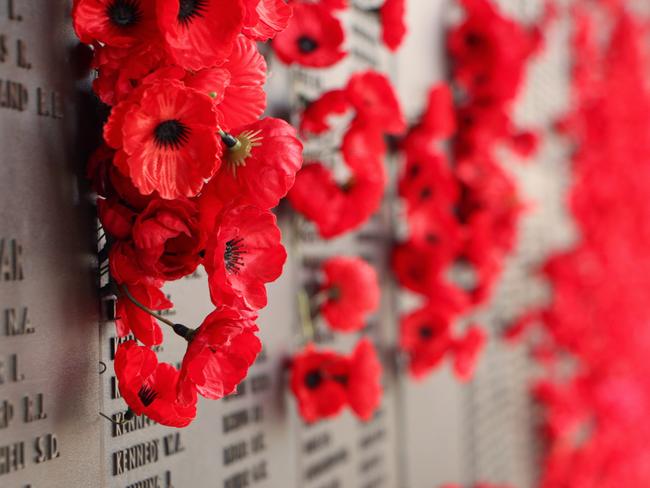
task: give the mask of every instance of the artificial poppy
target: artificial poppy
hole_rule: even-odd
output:
[[[300,126],[301,133],[321,134],[331,129],[329,118],[337,115],[342,116],[352,107],[346,89],[335,89],[322,94],[315,100],[308,103],[301,115]]]
[[[176,63],[186,69],[197,70],[222,63],[230,55],[234,44],[243,27],[244,7],[241,0],[157,0],[157,11],[159,27],[165,41],[167,50]]]
[[[121,151],[123,158],[116,158],[116,163],[122,172],[129,175],[134,185],[145,195],[156,191],[163,200],[194,196],[202,189],[205,180],[213,176],[220,165],[221,146],[218,142],[216,133],[217,119],[210,97],[186,87],[182,83],[169,80],[164,82],[155,82],[145,88],[139,98],[130,102],[131,106],[125,113],[121,129],[123,147]]]
[[[182,199],[170,200],[157,199],[150,202],[144,211],[138,215],[133,226],[132,236],[136,251],[136,255],[141,268],[146,273],[156,279],[167,281],[175,280],[192,273],[201,261],[201,256],[204,250],[205,237],[200,228],[197,205],[191,201]]]
[[[214,192],[215,196],[227,204],[236,200],[241,204],[251,204],[263,209],[275,207],[293,185],[296,175],[302,164],[302,143],[297,139],[295,129],[284,120],[272,118],[265,118],[251,124],[237,128],[224,138],[225,147],[221,169],[206,188],[205,193]]]
[[[248,370],[261,350],[261,343],[256,334],[258,329],[253,319],[248,317],[242,317],[238,311],[227,307],[222,307],[209,314],[198,329],[190,333],[188,348],[184,356],[180,372],[179,395],[182,400],[192,400],[185,396],[194,389],[205,398],[219,399],[232,393],[240,382],[246,377]]]
[[[244,26],[242,31],[245,35],[256,41],[264,41],[272,39],[286,28],[293,13],[291,4],[287,4],[284,0],[244,0],[245,9]]]
[[[226,207],[219,218],[214,231],[208,240],[204,264],[207,270],[211,297],[214,304],[218,306],[227,305],[254,311],[265,307],[267,303],[265,284],[276,280],[281,274],[287,255],[281,243],[281,232],[277,225],[276,217],[269,211],[248,205]]]
[[[421,378],[440,364],[452,347],[451,327],[455,312],[450,308],[436,302],[429,302],[422,307],[402,317],[400,321],[400,348],[407,354],[410,374],[415,378]]]
[[[144,271],[140,265],[137,256],[137,252],[131,240],[117,240],[110,248],[109,257],[110,275],[116,283],[132,285],[137,284],[146,284],[161,287],[163,283],[162,280],[152,276]]]
[[[379,306],[380,290],[377,274],[374,268],[362,258],[337,256],[329,259],[322,264],[322,271],[325,278],[321,288],[321,293],[325,294],[326,298],[319,310],[331,328],[338,331],[346,332],[357,331],[365,326],[368,316],[377,310]]]
[[[379,11],[382,29],[381,36],[384,43],[391,51],[395,51],[400,47],[407,32],[407,28],[405,24],[406,8],[406,0],[385,0]]]
[[[384,192],[386,181],[383,165],[379,166],[377,174],[351,175],[345,183],[338,183],[329,169],[319,162],[312,162],[305,165],[297,174],[295,183],[288,195],[289,200],[296,211],[302,214],[316,225],[319,233],[323,238],[332,238],[359,227],[379,208]],[[327,212],[323,212],[323,208],[327,208]]]
[[[75,0],[72,13],[74,29],[80,40],[87,44],[101,43],[108,46],[127,47],[139,43],[153,42],[158,34],[156,22],[155,0]]]
[[[424,296],[430,296],[440,288],[441,274],[448,263],[448,256],[443,253],[439,254],[431,252],[429,248],[423,244],[412,241],[408,241],[398,244],[393,250],[392,257],[392,268],[395,275],[401,286]]]
[[[93,89],[105,104],[114,105],[124,100],[150,76],[158,70],[167,66],[170,61],[161,42],[148,42],[128,48],[121,48],[106,46],[96,46],[94,53],[93,66],[97,72],[97,76],[93,81]]]
[[[286,29],[277,34],[273,42],[273,48],[280,61],[286,64],[297,64],[308,67],[319,68],[332,66],[346,56],[343,46],[345,35],[341,23],[328,8],[317,3],[310,3],[298,2],[293,4],[293,15]]]
[[[383,392],[381,383],[382,367],[375,347],[369,339],[363,338],[357,344],[350,358],[350,373],[346,384],[349,404],[350,408],[361,420],[366,421],[370,420],[380,406]]]
[[[117,239],[128,239],[131,235],[132,227],[137,215],[133,210],[116,198],[111,198],[107,199],[97,198],[97,211],[100,222],[107,234]]]
[[[118,336],[123,337],[132,332],[137,340],[148,346],[161,344],[163,340],[163,334],[157,321],[154,317],[134,303],[127,293],[140,304],[151,310],[160,311],[171,309],[174,305],[159,288],[150,284],[121,285],[116,305],[116,327]]]
[[[348,402],[346,386],[350,372],[350,360],[343,355],[330,351],[319,351],[311,344],[292,358],[291,366],[290,385],[297,402],[298,410],[302,418],[309,423],[334,416],[341,412]]]
[[[351,104],[356,111],[357,117],[370,125],[374,125],[384,133],[393,134],[400,134],[406,130],[406,122],[394,89],[389,79],[384,74],[370,70],[352,75],[347,84],[346,93]]]
[[[114,365],[120,393],[128,405],[131,411],[137,415],[145,415],[159,424],[174,427],[184,427],[190,424],[196,416],[196,394],[192,395],[187,403],[178,400],[176,390],[179,378],[179,371],[171,365],[166,363],[159,363],[155,353],[147,347],[140,346],[134,341],[128,341],[119,345],[116,352]]]
[[[453,353],[453,359],[454,371],[457,377],[462,381],[466,381],[470,380],[474,373],[479,356],[483,349],[487,340],[486,333],[480,328],[476,326],[470,326],[463,337],[454,340],[452,345]]]

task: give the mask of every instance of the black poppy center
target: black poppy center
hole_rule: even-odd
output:
[[[138,395],[141,401],[146,408],[153,403],[157,396],[156,392],[153,389],[146,385],[144,385],[139,389]]]
[[[475,32],[471,32],[466,35],[465,39],[465,43],[471,48],[475,48],[479,46],[483,43],[483,37],[479,34]]]
[[[189,23],[193,18],[199,17],[203,17],[207,8],[208,0],[180,0],[178,16],[179,23],[185,24]]]
[[[243,239],[242,237],[230,240],[226,243],[224,256],[225,269],[231,273],[237,274],[244,265],[244,260],[243,256],[246,252],[243,245]]]
[[[154,140],[159,147],[177,149],[187,142],[189,137],[190,129],[180,121],[175,119],[160,122],[154,131]]]
[[[432,189],[429,187],[425,187],[421,189],[420,194],[420,198],[421,200],[425,200],[429,199],[432,195]]]
[[[298,48],[303,54],[307,54],[311,53],[317,49],[319,45],[317,41],[311,37],[305,35],[298,37],[297,42]]]
[[[427,325],[424,325],[419,328],[419,335],[422,340],[428,340],[432,338],[433,336],[433,330],[431,326]]]
[[[305,386],[309,389],[315,389],[319,387],[323,380],[322,373],[318,370],[312,370],[307,373],[304,378]]]
[[[420,174],[421,172],[421,168],[419,164],[415,163],[409,167],[408,174],[408,176],[413,179],[417,178]]]
[[[108,6],[107,11],[108,17],[113,24],[119,27],[129,27],[138,23],[142,17],[142,13],[139,4],[139,0],[115,0]]]

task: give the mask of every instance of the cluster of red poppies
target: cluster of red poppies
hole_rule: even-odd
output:
[[[111,284],[117,295],[117,330],[120,337],[132,333],[142,346],[131,340],[117,347],[115,369],[121,393],[133,414],[144,414],[161,424],[177,426],[189,425],[196,413],[197,394],[216,400],[234,391],[261,349],[256,326],[257,311],[267,304],[265,284],[279,278],[286,258],[275,216],[270,211],[290,189],[302,162],[302,147],[293,128],[281,119],[259,118],[265,108],[266,64],[254,41],[271,39],[288,24],[292,7],[280,0],[74,0],[73,23],[80,40],[93,46],[97,76],[93,87],[101,99],[112,108],[104,129],[104,145],[95,153],[88,170],[98,197],[98,212],[107,237]],[[192,274],[200,264],[207,270],[211,298],[216,308],[197,329],[170,323],[154,311],[173,307],[161,290],[164,283]],[[163,336],[158,321],[166,322],[189,343],[180,370],[168,364],[160,364],[150,347],[162,343]]]
[[[547,337],[536,349],[536,356],[548,367],[545,379],[537,384],[534,392],[545,408],[545,430],[549,443],[541,484],[545,488],[640,488],[650,486],[650,427],[646,419],[650,406],[650,230],[650,96],[648,63],[647,20],[635,19],[625,2],[601,1],[578,1],[572,12],[574,27],[573,110],[561,126],[575,142],[569,204],[580,234],[578,245],[572,250],[553,257],[545,267],[554,289],[553,303],[542,313]]]
[[[343,25],[338,15],[349,7],[348,0],[290,0],[294,13],[287,28],[277,35],[273,43],[273,47],[278,58],[286,64],[294,64],[314,68],[322,68],[331,66],[342,60],[347,54],[344,46],[346,37]],[[379,9],[379,15],[382,26],[382,39],[387,48],[394,51],[400,46],[406,33],[404,21],[405,11],[405,0],[386,0]]]
[[[339,181],[326,165],[318,161],[308,161],[298,174],[294,186],[289,193],[289,199],[295,209],[314,223],[322,237],[331,238],[356,229],[366,222],[379,208],[387,183],[387,174],[384,162],[387,150],[383,134],[400,134],[405,130],[406,124],[399,102],[390,81],[385,75],[372,71],[353,74],[345,88],[328,91],[307,106],[301,115],[300,128],[303,137],[324,135],[333,130],[331,119],[336,116],[340,117],[353,115],[352,120],[347,124],[341,145],[341,155],[348,171],[344,181]]]
[[[492,2],[485,0],[463,0],[466,18],[448,34],[448,49],[452,63],[454,84],[460,94],[455,104],[449,86],[441,85],[431,90],[427,107],[419,123],[410,130],[402,145],[405,162],[399,183],[399,194],[405,203],[409,234],[408,239],[393,250],[393,269],[401,286],[425,298],[421,308],[403,317],[401,324],[401,347],[410,358],[410,370],[413,376],[420,377],[439,364],[448,355],[452,356],[457,375],[464,380],[471,377],[477,357],[485,341],[485,333],[475,325],[468,328],[462,337],[453,337],[451,328],[456,318],[473,310],[487,299],[516,238],[516,227],[522,208],[514,181],[496,160],[493,152],[498,145],[506,144],[525,156],[534,149],[536,137],[531,133],[518,132],[511,121],[512,105],[522,81],[526,64],[539,43],[540,35],[537,29],[529,30],[498,12]],[[442,148],[441,142],[451,137],[451,165]]]

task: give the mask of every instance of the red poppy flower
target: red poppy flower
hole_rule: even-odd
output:
[[[167,45],[167,50],[177,64],[187,69],[196,70],[221,63],[230,55],[233,45],[243,26],[244,10],[241,0],[157,0],[157,10],[159,26]]]
[[[176,200],[153,200],[142,213],[138,215],[133,227],[133,239],[139,264],[144,272],[156,279],[167,281],[175,280],[192,273],[201,261],[201,254],[204,248],[204,236],[200,229],[197,206],[188,200],[178,199]]]
[[[118,381],[120,393],[133,412],[137,415],[145,415],[159,424],[174,427],[184,427],[190,424],[196,415],[196,393],[186,404],[177,400],[176,389],[179,377],[179,371],[170,364],[159,363],[155,353],[147,347],[140,346],[134,341],[128,341],[119,345],[115,357],[115,373]]]
[[[251,206],[227,207],[220,216],[216,229],[210,237],[206,248],[205,266],[208,273],[210,291],[213,302],[218,306],[227,305],[250,310],[258,310],[265,307],[267,303],[265,284],[275,280],[280,276],[287,254],[281,243],[281,233],[276,222],[276,218],[270,211]]]
[[[188,401],[192,398],[186,398],[187,392],[194,390],[206,398],[219,399],[232,393],[240,382],[246,377],[248,370],[261,350],[261,342],[254,334],[259,330],[252,319],[242,317],[236,310],[225,307],[211,313],[191,336],[186,353],[183,359],[179,388],[179,398]]]
[[[107,46],[96,46],[94,52],[93,66],[97,71],[97,76],[93,81],[93,89],[105,104],[114,105],[128,98],[130,94],[155,72],[164,67],[169,61],[161,42],[149,42],[128,48],[119,48]]]
[[[215,132],[217,121],[210,97],[183,86],[179,81],[155,82],[146,88],[125,114],[121,132],[123,139],[123,160],[117,158],[116,163],[124,173],[129,175],[135,186],[145,195],[157,191],[161,198],[168,199],[194,196],[202,189],[205,179],[212,177],[220,165],[221,146],[218,142]]]
[[[377,274],[373,267],[362,259],[354,257],[333,257],[324,262],[322,270],[326,278],[320,291],[326,293],[327,299],[321,306],[321,313],[332,329],[345,332],[355,331],[364,327],[368,316],[379,308],[380,291]]]
[[[266,108],[266,94],[264,88],[266,81],[267,66],[264,58],[259,51],[255,42],[240,36],[234,44],[233,49],[227,60],[222,66],[231,75],[225,90],[223,98],[218,107],[222,115],[222,129],[228,130],[255,122],[262,114]]]
[[[433,207],[443,211],[452,209],[454,202],[459,198],[459,187],[446,157],[441,153],[435,153],[427,156],[423,154],[418,159],[407,159],[404,170],[399,180],[398,193],[405,201],[409,215],[425,207]]]
[[[137,306],[122,292],[118,298],[116,305],[116,325],[118,336],[123,337],[132,332],[139,341],[148,346],[161,344],[163,340],[163,335],[157,320]],[[127,285],[128,291],[138,302],[152,310],[159,311],[171,309],[173,304],[158,287],[147,284]]]
[[[328,118],[335,115],[342,115],[352,108],[346,89],[339,89],[326,92],[320,95],[319,98],[309,103],[301,115],[300,128],[301,133],[321,134],[331,129]]]
[[[345,37],[343,28],[339,20],[333,16],[329,9],[317,3],[295,3],[293,15],[286,29],[277,35],[273,42],[273,47],[278,58],[286,64],[297,64],[308,67],[321,68],[333,65],[345,57],[346,53],[343,49],[343,45]]]
[[[421,123],[432,136],[437,139],[442,139],[450,137],[454,134],[456,127],[453,94],[448,84],[439,84],[433,86],[429,92],[425,112],[422,114]]]
[[[296,175],[302,164],[302,145],[296,136],[295,129],[283,120],[271,118],[264,118],[252,124],[238,128],[231,133],[232,143],[225,150],[221,169],[206,188],[205,193],[212,192],[226,204],[236,200],[241,204],[249,204],[265,209],[275,207],[293,185]]]
[[[350,371],[350,360],[344,356],[330,351],[317,351],[313,345],[308,345],[303,351],[292,358],[290,383],[292,391],[298,403],[299,413],[306,422],[314,422],[321,419],[335,416],[342,411],[348,401],[346,385]]]
[[[362,338],[357,344],[352,354],[350,361],[350,371],[347,383],[348,398],[349,404],[354,413],[363,421],[367,421],[371,419],[381,403],[383,391],[381,383],[382,367],[373,343],[366,338]]]
[[[464,337],[453,341],[454,365],[454,370],[458,378],[462,381],[468,381],[473,375],[480,354],[485,345],[487,339],[486,334],[482,329],[476,326],[472,326],[466,332]]]
[[[243,33],[252,39],[259,41],[265,41],[274,38],[278,33],[283,31],[287,26],[292,15],[292,6],[283,0],[245,0],[245,13]]]
[[[441,274],[448,262],[448,257],[444,254],[440,254],[432,253],[430,249],[419,243],[419,245],[412,241],[408,241],[396,246],[393,251],[392,262],[392,267],[397,279],[402,286],[416,293],[426,296],[430,296],[441,287],[440,283]]]
[[[120,202],[117,198],[104,199],[98,198],[97,205],[98,216],[103,228],[108,234],[117,239],[127,239],[130,237],[133,225],[137,215],[132,209]]]
[[[372,214],[379,208],[385,187],[385,175],[383,165],[378,168],[379,174],[351,176],[345,184],[339,184],[330,171],[318,162],[305,165],[297,174],[295,184],[287,196],[295,210],[302,214],[316,225],[319,233],[323,238],[331,238],[356,228],[365,223]],[[322,211],[327,207],[327,212]]]
[[[126,47],[140,42],[144,43],[153,41],[158,34],[156,23],[155,0],[75,0],[72,13],[74,28],[80,40],[87,44],[93,44],[97,42],[110,46]]]
[[[141,284],[145,284],[160,287],[164,284],[162,281],[151,276],[142,269],[137,258],[137,252],[131,240],[126,241],[122,240],[116,242],[111,246],[109,256],[110,276],[119,284],[126,284],[130,285]]]
[[[396,50],[400,47],[407,32],[405,22],[406,10],[405,0],[386,0],[379,11],[382,27],[382,40],[387,47],[392,51]]]
[[[406,122],[394,89],[389,79],[383,74],[373,71],[367,71],[354,74],[350,79],[346,88],[347,96],[357,113],[357,117],[370,125],[374,125],[384,133],[395,134],[401,134],[406,128]]]
[[[409,371],[414,378],[421,378],[440,364],[452,346],[451,327],[454,314],[453,310],[437,302],[429,302],[421,308],[402,317],[400,324],[400,347],[409,356]]]

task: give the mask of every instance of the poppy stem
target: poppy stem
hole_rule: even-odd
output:
[[[219,130],[219,134],[223,142],[228,148],[228,149],[233,150],[237,148],[241,145],[241,143],[237,138],[230,134],[221,130]]]
[[[315,329],[312,317],[311,305],[308,294],[304,289],[300,289],[297,296],[300,320],[302,328],[303,336],[307,341],[313,341],[315,336]]]
[[[163,317],[149,308],[144,305],[134,298],[125,285],[120,285],[120,289],[124,292],[125,296],[135,305],[142,310],[155,318],[160,321],[173,328],[175,327],[175,323]]]

